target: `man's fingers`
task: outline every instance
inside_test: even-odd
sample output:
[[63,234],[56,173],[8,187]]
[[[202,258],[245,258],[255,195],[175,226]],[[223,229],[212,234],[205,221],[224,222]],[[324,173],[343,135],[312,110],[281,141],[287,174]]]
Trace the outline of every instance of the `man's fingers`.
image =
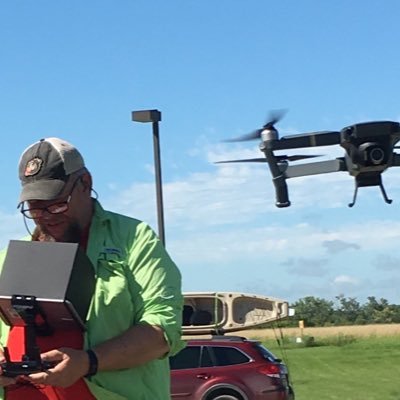
[[59,361],[63,360],[64,353],[56,349],[57,350],[52,350],[41,354],[41,359],[44,361],[55,361],[59,362]]
[[38,384],[48,384],[49,379],[51,375],[51,372],[49,371],[41,372],[39,372],[27,375],[27,379],[28,378],[30,382]]

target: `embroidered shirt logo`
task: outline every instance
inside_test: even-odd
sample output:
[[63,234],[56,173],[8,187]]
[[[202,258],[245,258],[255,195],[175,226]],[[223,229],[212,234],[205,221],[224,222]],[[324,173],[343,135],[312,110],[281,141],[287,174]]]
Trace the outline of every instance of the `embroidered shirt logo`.
[[116,261],[120,260],[122,256],[122,252],[121,249],[117,248],[108,248],[104,247],[102,252],[99,253],[99,259],[105,260],[108,261]]
[[24,173],[25,177],[33,176],[37,174],[40,170],[43,163],[43,160],[40,158],[36,157],[27,162]]

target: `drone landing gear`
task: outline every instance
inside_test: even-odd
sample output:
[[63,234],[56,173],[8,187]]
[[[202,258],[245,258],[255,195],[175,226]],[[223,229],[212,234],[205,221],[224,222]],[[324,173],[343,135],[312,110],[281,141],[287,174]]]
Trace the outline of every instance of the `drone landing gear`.
[[355,181],[355,189],[352,202],[347,205],[352,208],[355,204],[359,186],[360,187],[367,186],[379,186],[381,192],[384,199],[387,204],[391,204],[393,200],[388,198],[382,182],[380,174],[376,179],[372,180],[369,178],[368,180],[360,179],[358,176]]

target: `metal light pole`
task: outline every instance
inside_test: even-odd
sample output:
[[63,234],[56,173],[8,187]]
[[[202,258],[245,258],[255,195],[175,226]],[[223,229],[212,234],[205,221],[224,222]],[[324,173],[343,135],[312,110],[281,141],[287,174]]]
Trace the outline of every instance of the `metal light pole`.
[[162,183],[161,172],[160,149],[159,134],[159,123],[161,120],[161,112],[157,110],[142,110],[138,111],[132,111],[132,120],[136,122],[140,122],[145,123],[152,122],[153,136],[154,160],[155,167],[156,185],[157,213],[159,236],[161,243],[165,246],[164,212],[163,209]]

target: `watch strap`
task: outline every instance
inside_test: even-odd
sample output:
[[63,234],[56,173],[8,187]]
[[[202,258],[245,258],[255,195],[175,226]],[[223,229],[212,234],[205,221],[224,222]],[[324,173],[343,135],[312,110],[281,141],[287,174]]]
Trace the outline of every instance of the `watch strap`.
[[85,379],[86,378],[90,377],[96,374],[98,369],[98,359],[96,354],[93,350],[89,349],[90,350],[86,350],[86,352],[88,356],[89,362],[89,368],[87,374],[85,375]]

